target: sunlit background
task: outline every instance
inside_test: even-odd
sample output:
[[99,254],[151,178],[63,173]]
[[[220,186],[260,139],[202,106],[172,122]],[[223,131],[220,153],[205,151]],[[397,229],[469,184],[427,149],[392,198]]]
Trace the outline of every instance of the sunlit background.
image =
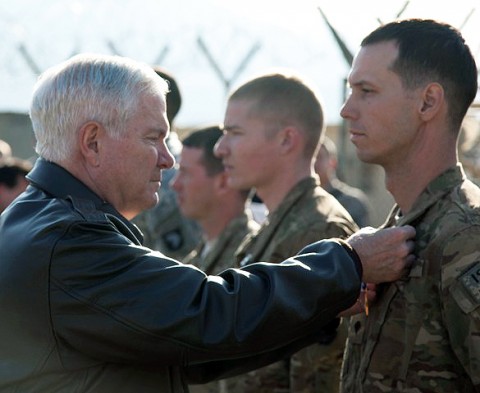
[[339,110],[342,104],[344,79],[348,75],[349,66],[319,8],[344,42],[349,51],[354,53],[363,37],[381,23],[390,21],[398,17],[428,17],[448,22],[461,29],[478,61],[480,54],[480,12],[478,0],[437,1],[423,0],[362,0],[287,1],[271,0],[141,0],[0,0],[0,33],[2,40],[0,47],[0,112],[27,112],[31,90],[38,74],[50,66],[81,52],[91,52],[123,55],[149,63],[162,65],[177,77],[184,99],[177,123],[181,128],[222,121],[226,94],[229,90],[250,77],[276,67],[293,69],[311,81],[322,97],[329,123],[340,123]]
[[[322,0],[63,0],[0,0],[0,32],[2,39],[0,50],[0,137],[10,143],[16,155],[35,160],[33,135],[27,114],[32,88],[39,73],[47,68],[81,52],[90,52],[128,56],[152,65],[161,65],[176,76],[183,96],[183,105],[174,124],[182,137],[192,128],[223,121],[226,96],[230,90],[252,77],[275,68],[290,69],[308,79],[322,98],[328,125],[327,132],[335,141],[339,149],[339,177],[366,192],[374,207],[372,224],[380,225],[394,202],[383,184],[383,172],[380,167],[359,162],[339,115],[345,92],[345,80],[349,71],[349,63],[363,37],[382,23],[401,18],[419,17],[436,19],[447,22],[460,29],[480,65],[480,8],[479,0],[445,0],[434,2],[430,0]],[[470,126],[462,133],[461,158],[470,175],[480,183],[480,105],[469,114]]]

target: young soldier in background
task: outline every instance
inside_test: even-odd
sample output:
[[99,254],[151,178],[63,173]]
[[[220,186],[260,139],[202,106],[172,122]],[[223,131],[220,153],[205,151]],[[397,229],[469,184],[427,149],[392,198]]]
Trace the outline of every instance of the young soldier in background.
[[[358,229],[348,213],[337,200],[321,188],[318,177],[314,171],[313,165],[324,127],[322,107],[314,91],[302,80],[296,76],[284,74],[269,74],[250,80],[232,93],[228,100],[224,124],[225,134],[217,144],[216,153],[222,158],[231,187],[239,189],[254,188],[267,207],[269,214],[258,235],[247,238],[239,250],[239,262],[241,267],[258,260],[280,262],[290,254],[296,252],[315,238],[346,237]],[[337,330],[337,324],[332,324],[319,338],[318,343],[274,364],[237,378],[237,392],[265,393],[276,391],[301,393],[316,392],[335,392],[338,388],[341,363],[346,333],[344,324]]]

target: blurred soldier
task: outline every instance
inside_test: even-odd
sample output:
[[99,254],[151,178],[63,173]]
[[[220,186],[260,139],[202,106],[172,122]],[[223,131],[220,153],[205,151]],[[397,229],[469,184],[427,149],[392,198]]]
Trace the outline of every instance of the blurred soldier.
[[[232,93],[228,100],[224,124],[224,135],[217,144],[216,154],[222,157],[231,187],[241,189],[254,188],[268,209],[269,215],[257,236],[247,238],[239,250],[239,262],[241,267],[258,260],[281,262],[288,254],[297,252],[314,238],[345,237],[354,232],[357,228],[350,216],[337,200],[320,187],[319,180],[314,171],[313,162],[318,149],[323,127],[323,113],[320,102],[310,87],[297,77],[281,74],[269,74],[251,80]],[[338,389],[341,362],[346,334],[342,326],[337,336],[336,324],[325,329],[318,343],[299,352],[289,358],[238,378],[236,392],[255,393],[278,392],[334,392]]]
[[472,117],[467,115],[462,124],[458,144],[459,161],[461,162],[468,177],[471,180],[478,185],[480,185],[480,122],[478,118],[476,118],[473,111]]
[[32,166],[29,161],[24,160],[14,157],[0,158],[0,213],[4,211],[18,195],[19,195],[26,189],[28,182],[25,177],[31,169]]
[[[197,245],[201,238],[200,229],[197,224],[183,215],[178,206],[174,191],[170,189],[169,184],[176,171],[176,167],[164,171],[162,184],[159,194],[160,202],[154,207],[139,214],[133,221],[143,232],[145,246],[162,252],[168,256],[178,259],[182,259]],[[170,73],[159,67],[154,67],[155,72],[169,83],[169,91],[166,98],[167,102],[167,118],[170,124],[171,132],[167,140],[167,146],[177,160],[183,147],[173,126],[174,120],[181,107],[181,94],[175,79]]]
[[369,309],[369,316],[352,317],[342,376],[342,391],[346,393],[415,392],[429,393],[480,392],[480,263],[479,254],[480,222],[480,189],[467,179],[457,157],[457,141],[462,121],[477,92],[477,69],[472,55],[460,33],[451,26],[430,20],[411,19],[386,24],[371,33],[363,40],[348,77],[352,92],[342,108],[341,115],[348,120],[351,137],[361,161],[381,165],[384,169],[387,188],[397,203],[387,220],[386,226],[416,226],[416,253],[418,257],[407,278],[391,285],[383,284],[377,287],[377,300]]
[[[208,274],[216,274],[228,268],[235,267],[235,252],[243,238],[248,234],[255,233],[260,225],[254,221],[246,207],[249,191],[233,189],[227,185],[227,177],[221,160],[213,154],[214,145],[222,135],[222,130],[217,125],[195,131],[187,136],[183,141],[183,147],[179,163],[179,168],[171,186],[176,193],[181,211],[185,216],[198,222],[203,232],[203,241],[183,261],[187,263],[192,263]],[[222,380],[203,385],[194,385],[189,388],[192,393],[209,392],[213,393],[227,391],[226,380]]]
[[12,155],[12,150],[10,145],[5,141],[0,139],[0,159],[4,158],[9,157]]
[[350,214],[359,227],[364,227],[370,225],[369,212],[370,208],[367,197],[363,191],[357,188],[351,186],[339,180],[336,171],[338,162],[337,149],[334,142],[329,138],[325,136],[320,147],[315,163],[315,172],[319,175],[321,186],[338,200]]
[[247,234],[255,232],[259,226],[252,218],[246,208],[246,202],[250,191],[233,189],[227,185],[227,177],[223,167],[222,161],[213,154],[213,149],[217,141],[222,135],[222,130],[217,125],[195,131],[187,136],[184,140],[177,173],[174,178],[171,187],[176,192],[179,205],[182,212],[185,216],[198,222],[203,232],[203,241],[184,259],[184,263],[192,263],[208,274],[216,274],[223,270],[235,266],[235,252],[240,243]]

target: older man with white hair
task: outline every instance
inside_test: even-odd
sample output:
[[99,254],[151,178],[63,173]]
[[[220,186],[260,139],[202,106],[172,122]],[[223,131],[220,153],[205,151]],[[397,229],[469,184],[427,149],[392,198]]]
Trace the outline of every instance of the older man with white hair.
[[169,131],[165,100],[167,84],[147,65],[123,58],[94,55],[80,55],[44,72],[35,86],[30,113],[37,142],[36,150],[40,157],[28,177],[31,185],[0,217],[0,335],[3,339],[0,348],[0,391],[47,392],[188,392],[186,380],[200,382],[260,366],[313,342],[321,329],[341,312],[356,303],[362,280],[374,282],[394,280],[403,275],[413,259],[413,228],[407,227],[375,232],[362,232],[345,242],[334,239],[313,244],[283,264],[254,264],[242,270],[230,269],[217,276],[208,276],[193,266],[183,264],[142,246],[142,234],[128,221],[145,209],[156,205],[163,170],[171,167],[175,161],[164,143]]

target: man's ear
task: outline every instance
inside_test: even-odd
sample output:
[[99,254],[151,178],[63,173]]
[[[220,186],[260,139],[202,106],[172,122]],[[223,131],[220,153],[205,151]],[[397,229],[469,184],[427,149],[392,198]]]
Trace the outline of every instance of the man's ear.
[[79,134],[79,143],[80,151],[85,160],[93,166],[99,166],[99,148],[100,140],[106,131],[103,126],[99,123],[94,121],[90,121],[85,123],[80,127]]
[[423,89],[422,96],[422,100],[420,109],[419,113],[423,120],[427,121],[431,119],[436,116],[445,103],[444,89],[440,84],[436,83],[430,83]]
[[224,171],[215,175],[214,188],[215,186],[216,191],[223,194],[224,193],[231,189],[228,185],[228,177],[227,173]]

